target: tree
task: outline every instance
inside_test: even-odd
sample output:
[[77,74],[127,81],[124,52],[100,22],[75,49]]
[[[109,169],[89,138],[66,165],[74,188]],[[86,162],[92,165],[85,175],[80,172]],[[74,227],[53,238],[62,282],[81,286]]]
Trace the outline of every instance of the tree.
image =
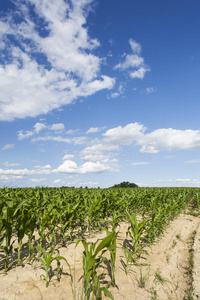
[[134,183],[130,183],[127,181],[128,182],[123,181],[125,182],[121,182],[120,184],[116,184],[112,187],[114,188],[118,188],[120,187],[127,188],[138,187],[138,185]]

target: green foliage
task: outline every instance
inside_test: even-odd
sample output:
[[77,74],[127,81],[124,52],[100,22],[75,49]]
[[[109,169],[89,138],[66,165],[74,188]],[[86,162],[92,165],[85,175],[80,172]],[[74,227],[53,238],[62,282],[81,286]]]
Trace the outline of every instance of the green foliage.
[[76,247],[81,241],[84,247],[83,256],[83,280],[85,296],[85,300],[89,300],[90,298],[91,293],[92,293],[94,298],[99,300],[102,299],[102,291],[109,298],[114,300],[113,296],[112,295],[107,288],[108,287],[102,287],[100,281],[99,277],[97,272],[101,264],[105,259],[103,255],[109,248],[113,246],[113,238],[114,240],[116,236],[116,232],[112,232],[99,243],[99,239],[94,243],[87,242],[84,240],[80,240],[76,243]]
[[[128,232],[129,238],[134,250],[125,247],[124,252],[128,261],[128,265],[136,261],[137,257],[143,252],[143,241],[153,242],[157,236],[163,233],[167,224],[178,214],[185,208],[192,199],[197,215],[199,207],[200,199],[199,188],[132,188],[126,189],[122,187],[132,187],[132,183],[126,182],[118,185],[114,188],[102,189],[81,189],[63,187],[59,188],[49,188],[45,187],[29,188],[9,188],[5,187],[0,190],[0,261],[6,271],[12,263],[14,258],[13,251],[13,244],[15,240],[19,241],[16,249],[18,256],[18,262],[20,265],[25,254],[30,261],[34,255],[36,242],[39,246],[39,255],[43,255],[42,247],[50,248],[52,253],[55,240],[63,245],[77,237],[84,236],[86,231],[100,230],[106,226],[108,235],[116,229],[119,222],[129,219],[130,225]],[[113,235],[112,244],[108,250],[110,254],[110,260],[112,269],[113,285],[115,280],[114,279],[116,240]],[[143,219],[141,222],[137,221],[136,216],[142,215]],[[39,235],[39,240],[35,240],[35,235]],[[27,246],[28,253],[22,250]],[[24,242],[25,238],[29,241],[26,245]],[[113,225],[110,231],[108,225]]]
[[125,182],[121,182],[120,184],[116,184],[112,187],[115,188],[127,188],[138,187],[138,185],[134,183],[130,183],[127,181],[128,182],[123,181]]
[[140,255],[145,252],[142,249],[142,243],[141,245],[142,240],[141,238],[143,234],[146,230],[146,226],[148,222],[148,220],[146,219],[144,219],[140,222],[137,221],[136,214],[133,213],[131,216],[127,210],[127,215],[129,219],[130,223],[130,225],[126,234],[126,235],[130,237],[132,245],[133,245],[133,260],[135,264],[136,262],[137,256],[141,256]]
[[43,256],[37,258],[42,264],[45,271],[45,275],[40,276],[44,278],[46,283],[46,287],[48,287],[50,279],[50,275],[51,265],[54,260],[57,262],[57,270],[53,272],[57,275],[57,277],[58,281],[59,280],[60,262],[62,260],[64,260],[67,264],[70,270],[70,275],[71,273],[71,269],[69,264],[66,259],[62,256],[58,255],[55,257],[54,256],[55,252],[55,248],[52,249],[49,253],[43,248],[39,246],[36,248],[39,249],[41,253],[42,251]]

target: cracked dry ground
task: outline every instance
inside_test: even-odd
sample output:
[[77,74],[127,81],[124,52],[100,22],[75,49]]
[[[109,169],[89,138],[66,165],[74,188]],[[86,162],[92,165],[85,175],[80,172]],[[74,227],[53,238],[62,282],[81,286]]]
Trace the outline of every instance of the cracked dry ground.
[[[126,276],[120,260],[124,260],[124,254],[122,249],[123,243],[126,238],[126,233],[128,226],[126,223],[121,223],[117,243],[116,276],[116,283],[117,287],[110,287],[109,289],[112,293],[115,300],[128,299],[126,300],[136,299],[140,300],[147,299],[158,299],[162,300],[169,299],[189,299],[190,291],[192,289],[193,299],[200,299],[200,218],[183,213],[170,223],[165,232],[150,248],[146,248],[149,254],[140,258],[138,262],[138,266],[132,266]],[[44,280],[40,280],[40,275],[44,273],[39,262],[35,262],[31,265],[26,263],[23,267],[17,267],[8,271],[6,275],[0,273],[0,299],[12,299],[57,300],[68,300],[73,299],[70,281],[69,271],[67,265],[63,262],[63,273],[59,283],[54,276],[46,289]],[[75,250],[75,244],[71,243],[67,248],[63,247],[59,249],[61,255],[66,257],[72,268],[72,272],[75,276],[74,285],[76,293],[76,299],[80,299],[82,286],[79,280],[82,274],[82,257],[83,247],[80,242]],[[105,233],[98,233],[87,239],[90,241],[96,241],[96,239],[104,237]],[[194,259],[194,266],[191,274],[189,261],[191,256],[191,251]]]

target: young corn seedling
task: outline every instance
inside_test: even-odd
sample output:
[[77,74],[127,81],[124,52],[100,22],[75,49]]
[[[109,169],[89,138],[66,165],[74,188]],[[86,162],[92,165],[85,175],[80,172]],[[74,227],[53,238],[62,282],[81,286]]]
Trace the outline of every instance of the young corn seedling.
[[123,247],[124,254],[126,262],[126,263],[122,260],[121,259],[121,263],[125,271],[126,275],[127,275],[129,271],[130,265],[134,263],[133,255],[131,251],[129,250],[127,246],[125,247]]
[[98,244],[99,240],[98,240],[94,243],[87,242],[84,240],[78,240],[76,244],[76,248],[80,241],[83,245],[84,246],[83,257],[83,281],[85,296],[85,300],[89,300],[91,294],[92,292],[92,296],[96,299],[102,299],[102,292],[104,292],[105,296],[109,297],[110,299],[114,300],[114,299],[107,287],[101,287],[100,281],[97,272],[100,265],[105,259],[103,255],[112,244],[113,238],[115,237],[115,233],[111,233],[106,237]]
[[131,216],[127,210],[127,214],[130,222],[131,223],[126,234],[127,236],[128,234],[131,239],[131,241],[134,247],[133,246],[133,251],[134,263],[136,263],[137,256],[139,256],[143,253],[146,253],[142,250],[141,243],[141,238],[142,234],[146,231],[146,227],[148,220],[143,219],[141,222],[137,222],[136,214],[133,214]]
[[64,260],[67,264],[69,268],[71,275],[71,268],[69,264],[66,259],[62,256],[59,255],[55,257],[54,258],[55,248],[50,252],[49,253],[43,248],[39,246],[35,247],[40,250],[43,254],[43,257],[38,257],[37,259],[41,262],[43,266],[45,271],[45,275],[40,275],[45,279],[46,285],[47,288],[48,286],[50,281],[50,277],[51,265],[53,261],[56,261],[57,263],[57,270],[53,272],[57,275],[57,280],[59,280],[60,262],[62,260]]

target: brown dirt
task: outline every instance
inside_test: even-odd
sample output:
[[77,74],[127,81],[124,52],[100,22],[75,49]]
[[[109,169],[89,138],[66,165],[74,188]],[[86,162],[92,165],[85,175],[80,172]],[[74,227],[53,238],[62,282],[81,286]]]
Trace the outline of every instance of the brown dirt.
[[[149,254],[142,257],[138,260],[138,265],[130,267],[128,275],[126,275],[122,266],[121,260],[125,261],[124,254],[122,249],[123,243],[126,238],[127,224],[122,223],[119,229],[119,233],[117,242],[116,277],[116,287],[109,288],[113,295],[115,300],[127,299],[128,300],[159,299],[163,300],[168,299],[188,299],[190,284],[190,277],[188,273],[189,267],[189,251],[192,246],[194,250],[193,287],[193,295],[194,299],[200,299],[200,218],[184,214],[180,214],[168,227],[164,235],[149,248],[146,248]],[[75,250],[75,242],[66,247],[59,248],[60,255],[66,257],[71,266],[74,279],[74,289],[76,293],[76,298],[73,298],[70,282],[69,270],[66,263],[62,263],[63,269],[60,282],[57,281],[56,276],[52,277],[48,288],[45,287],[45,281],[39,278],[44,272],[39,261],[35,261],[32,265],[25,262],[23,267],[16,267],[8,271],[6,276],[2,271],[0,275],[0,299],[5,300],[28,300],[37,300],[41,299],[48,300],[62,300],[81,299],[82,283],[81,277],[82,273],[82,257],[83,247],[80,242]],[[95,242],[97,238],[103,238],[106,233],[98,233],[87,239]],[[194,245],[189,241],[194,230],[196,233]],[[57,265],[53,263],[52,265],[53,269]],[[148,266],[143,266],[140,264],[148,264]],[[142,280],[144,286],[141,288]]]

